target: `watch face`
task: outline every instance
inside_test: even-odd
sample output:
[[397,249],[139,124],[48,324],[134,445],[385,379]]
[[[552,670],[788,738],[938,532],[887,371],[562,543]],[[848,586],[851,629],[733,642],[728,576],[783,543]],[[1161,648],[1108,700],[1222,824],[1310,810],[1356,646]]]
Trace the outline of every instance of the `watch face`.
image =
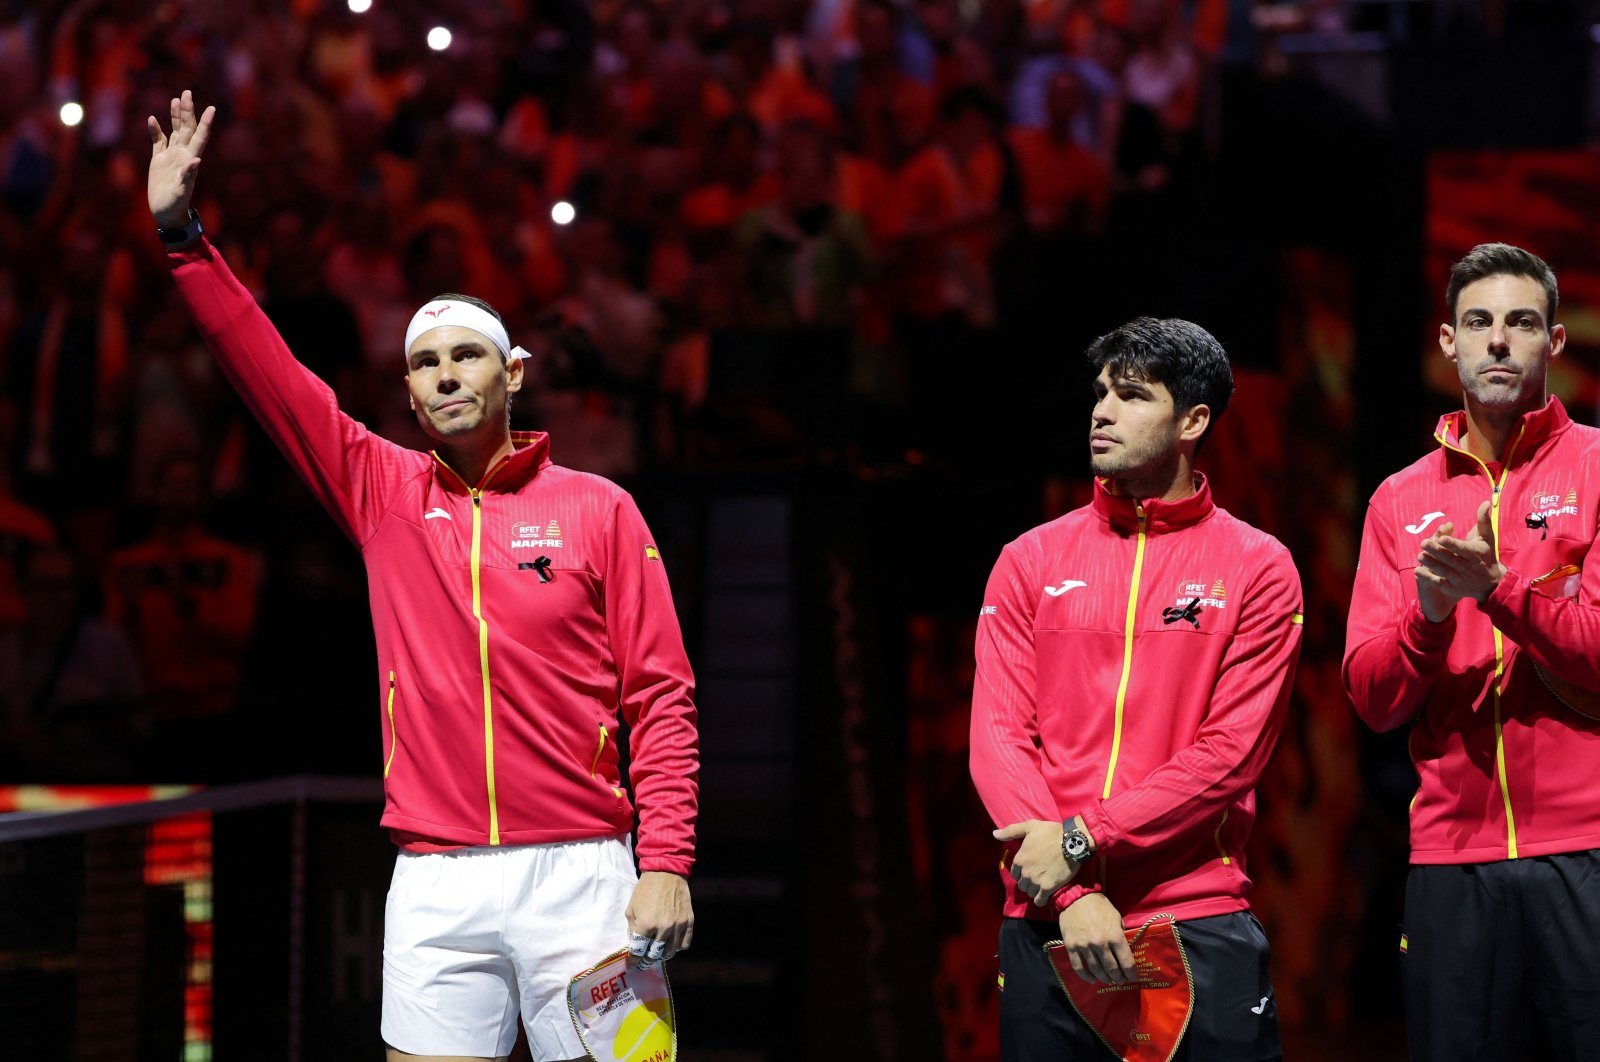
[[1088,848],[1087,840],[1082,834],[1074,832],[1066,836],[1064,846],[1069,857],[1073,859],[1081,859],[1087,854]]

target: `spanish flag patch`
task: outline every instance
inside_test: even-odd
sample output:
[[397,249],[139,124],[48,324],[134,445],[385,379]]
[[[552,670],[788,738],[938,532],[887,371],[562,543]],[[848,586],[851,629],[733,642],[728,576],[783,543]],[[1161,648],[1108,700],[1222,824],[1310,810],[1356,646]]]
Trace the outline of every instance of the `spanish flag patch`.
[[646,545],[645,550],[645,555],[648,561],[660,561],[661,557],[659,552],[655,546],[651,545]]

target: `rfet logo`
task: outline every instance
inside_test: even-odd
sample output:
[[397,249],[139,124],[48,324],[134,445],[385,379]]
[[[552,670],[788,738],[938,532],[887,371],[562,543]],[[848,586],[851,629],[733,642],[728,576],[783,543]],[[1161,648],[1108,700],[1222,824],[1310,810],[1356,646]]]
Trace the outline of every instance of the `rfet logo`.
[[1176,604],[1180,607],[1186,607],[1193,603],[1198,607],[1225,608],[1227,603],[1226,598],[1227,592],[1223,581],[1220,577],[1210,584],[1199,581],[1190,581],[1183,583],[1177,596]]
[[591,988],[592,1003],[597,1004],[626,989],[626,974],[622,973]]
[[1557,516],[1578,514],[1578,498],[1575,489],[1570,489],[1564,496],[1556,492],[1536,492],[1533,497],[1533,515],[1547,519]]
[[519,523],[512,526],[513,537],[510,548],[559,548],[563,546],[562,532],[560,526],[554,519],[545,524],[535,522]]

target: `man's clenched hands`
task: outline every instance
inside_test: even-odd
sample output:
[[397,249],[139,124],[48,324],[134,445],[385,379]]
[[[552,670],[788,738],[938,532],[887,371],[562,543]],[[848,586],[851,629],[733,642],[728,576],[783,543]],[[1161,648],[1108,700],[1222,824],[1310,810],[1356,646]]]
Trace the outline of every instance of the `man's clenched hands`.
[[170,106],[171,133],[164,134],[160,123],[154,115],[147,118],[147,128],[151,139],[152,153],[147,186],[149,206],[157,225],[164,228],[181,228],[185,226],[202,154],[209,137],[216,107],[209,107],[197,118],[191,92],[185,89],[180,98],[172,98]]
[[1059,927],[1073,970],[1085,981],[1112,984],[1128,983],[1137,979],[1136,963],[1124,933],[1121,914],[1102,893],[1089,893],[1072,903],[1058,918]]
[[1071,881],[1077,870],[1066,861],[1061,848],[1063,829],[1061,821],[1027,820],[996,830],[993,835],[997,840],[1008,841],[1021,838],[1022,842],[1010,865],[1010,872],[1020,891],[1029,896],[1036,907],[1046,905],[1053,894]]

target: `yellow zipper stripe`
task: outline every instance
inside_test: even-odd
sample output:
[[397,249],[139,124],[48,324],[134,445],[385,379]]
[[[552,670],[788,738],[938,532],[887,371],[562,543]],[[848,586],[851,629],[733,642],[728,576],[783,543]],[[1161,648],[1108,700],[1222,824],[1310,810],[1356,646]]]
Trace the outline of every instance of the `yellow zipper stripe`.
[[393,706],[394,702],[396,673],[392,670],[388,673],[389,685],[386,708],[391,734],[391,749],[384,767],[384,779],[388,778],[397,747],[397,734],[395,726]]
[[468,490],[473,504],[470,564],[473,614],[478,623],[480,664],[482,680],[484,724],[485,762],[489,819],[489,844],[494,847],[500,844],[494,760],[492,689],[488,651],[489,629],[482,610],[481,569],[482,496],[484,488],[507,460],[504,456],[484,476],[478,487],[472,488],[434,452],[434,460]]
[[1101,799],[1110,799],[1119,754],[1127,689],[1131,673],[1136,613],[1142,567],[1146,544],[1146,515],[1142,506],[1135,506],[1139,519],[1136,554],[1125,619],[1125,637],[1123,667],[1116,696],[1113,742]]
[[[1505,659],[1503,633],[1497,628],[1493,627],[1496,660],[1493,690],[1496,774],[1507,822],[1507,844],[1508,858],[1515,859],[1519,857],[1514,813],[1509,791],[1507,776],[1501,703]],[[1492,488],[1490,513],[1496,559],[1498,564],[1500,551],[1499,509],[1501,494],[1511,466],[1512,460],[1525,431],[1525,421],[1507,452],[1498,483],[1490,472],[1486,463],[1471,452],[1450,444],[1441,436],[1435,436],[1447,448],[1466,455],[1479,464]]]
[[489,635],[488,625],[482,614],[481,597],[481,492],[477,489],[472,489],[473,515],[470,563],[473,613],[478,622],[479,646],[482,681],[486,775],[489,812],[489,845],[500,845],[494,764],[493,723],[490,668],[488,651]]
[[1220,835],[1229,815],[1230,810],[1225,810],[1214,835],[1214,839],[1217,847],[1221,855],[1223,866],[1231,865],[1231,858],[1222,843]]
[[1508,859],[1518,859],[1518,850],[1515,820],[1508,785],[1502,721],[1500,676],[1503,670],[1503,639],[1500,630],[1494,629],[1497,661],[1494,694],[1494,710],[1496,771],[1507,821],[1507,841]]

